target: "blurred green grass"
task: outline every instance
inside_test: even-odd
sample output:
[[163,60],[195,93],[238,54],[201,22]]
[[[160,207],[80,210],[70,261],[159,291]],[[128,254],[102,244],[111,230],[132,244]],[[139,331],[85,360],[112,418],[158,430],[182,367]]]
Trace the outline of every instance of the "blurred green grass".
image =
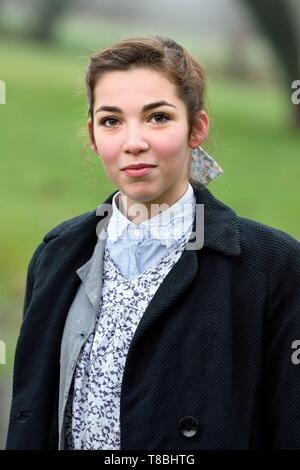
[[[89,55],[94,51],[54,47],[43,47],[33,43],[0,39],[1,79],[5,81],[7,90],[7,104],[0,106],[0,143],[1,147],[0,170],[1,229],[0,264],[0,338],[7,342],[7,366],[0,366],[0,375],[11,368],[15,343],[21,321],[27,267],[34,249],[45,233],[61,221],[92,209],[102,202],[115,188],[107,178],[101,164],[89,150],[85,159],[81,154],[81,149],[85,142],[86,104],[83,78]],[[289,121],[290,104],[288,98],[280,88],[274,85],[259,85],[210,77],[208,110],[211,117],[211,128],[210,139],[206,147],[224,169],[224,174],[208,187],[213,193],[243,216],[254,219],[287,232],[296,238],[300,238],[299,182],[300,171],[299,150],[300,134],[290,128]]]

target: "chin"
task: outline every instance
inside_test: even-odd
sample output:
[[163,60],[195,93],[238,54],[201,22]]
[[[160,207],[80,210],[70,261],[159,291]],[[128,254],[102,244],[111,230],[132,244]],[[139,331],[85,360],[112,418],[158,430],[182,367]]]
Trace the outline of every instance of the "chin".
[[140,186],[138,182],[134,183],[129,187],[125,187],[121,190],[122,194],[137,202],[141,203],[145,203],[150,201],[159,197],[160,193],[157,189],[153,188],[152,188],[147,184],[140,182]]

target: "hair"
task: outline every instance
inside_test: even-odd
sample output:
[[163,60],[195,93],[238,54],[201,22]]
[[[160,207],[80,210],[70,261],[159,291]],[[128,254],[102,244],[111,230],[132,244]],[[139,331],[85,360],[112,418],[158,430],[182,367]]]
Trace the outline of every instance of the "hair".
[[[88,106],[88,116],[94,121],[93,115],[94,103],[94,90],[97,82],[104,73],[114,71],[125,71],[140,67],[147,68],[158,71],[173,83],[175,84],[177,96],[185,103],[187,111],[188,121],[188,133],[190,138],[198,112],[205,109],[206,89],[206,73],[202,65],[194,58],[189,53],[186,49],[171,39],[162,37],[157,35],[148,37],[134,37],[115,42],[114,44],[107,48],[103,49],[91,56],[89,64],[86,72],[85,81],[87,90]],[[193,185],[199,187],[199,182],[190,175],[189,180]],[[188,171],[191,173],[191,166]]]

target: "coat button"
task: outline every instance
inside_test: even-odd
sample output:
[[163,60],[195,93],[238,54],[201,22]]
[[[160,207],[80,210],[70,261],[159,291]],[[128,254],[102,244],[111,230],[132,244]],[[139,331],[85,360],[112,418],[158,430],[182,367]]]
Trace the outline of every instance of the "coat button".
[[179,423],[180,431],[183,436],[190,438],[196,435],[197,432],[199,427],[199,423],[195,418],[191,416],[187,416],[187,417],[182,418]]

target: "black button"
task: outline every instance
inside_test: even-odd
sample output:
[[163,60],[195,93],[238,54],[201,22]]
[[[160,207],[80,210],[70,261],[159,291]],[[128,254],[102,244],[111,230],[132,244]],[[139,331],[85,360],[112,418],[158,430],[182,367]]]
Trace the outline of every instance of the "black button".
[[187,416],[187,417],[182,418],[179,423],[180,431],[183,436],[190,438],[196,435],[197,432],[199,427],[199,423],[195,418],[191,416]]

